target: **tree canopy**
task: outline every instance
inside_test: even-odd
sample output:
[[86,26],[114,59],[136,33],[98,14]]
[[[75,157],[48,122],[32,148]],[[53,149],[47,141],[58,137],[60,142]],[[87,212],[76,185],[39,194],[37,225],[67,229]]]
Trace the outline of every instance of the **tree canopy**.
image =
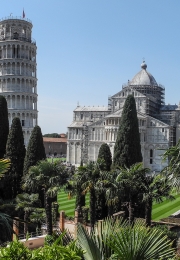
[[129,168],[132,165],[139,162],[142,162],[142,158],[140,140],[137,115],[136,106],[134,97],[131,95],[129,95],[126,100],[124,106],[122,113],[121,119],[116,141],[114,149],[114,154],[113,163],[114,167],[118,167],[119,166],[123,167],[125,166]]
[[60,162],[58,162],[52,163],[45,160],[41,160],[36,166],[31,166],[29,169],[28,174],[24,175],[23,178],[23,189],[27,191],[34,192],[38,191],[41,189],[44,191],[45,203],[46,216],[47,232],[50,235],[52,235],[52,210],[51,205],[52,203],[52,199],[56,197],[58,192],[62,186],[66,183],[68,175],[67,176],[67,171],[64,165]]
[[56,138],[60,138],[60,135],[57,133],[52,133],[48,134],[44,134],[43,137],[47,137]]
[[38,161],[42,160],[46,158],[45,149],[44,147],[42,134],[41,129],[39,126],[35,126],[31,134],[27,149],[25,158],[24,163],[24,174],[27,174],[28,172],[29,167],[32,166],[36,165]]
[[100,148],[99,150],[98,159],[102,159],[104,160],[104,164],[105,164],[104,170],[110,171],[112,162],[112,157],[110,149],[107,143],[103,143]]
[[3,158],[5,154],[6,148],[6,144],[8,136],[9,131],[9,127],[8,114],[7,102],[5,98],[5,97],[0,95],[0,145],[0,158]]
[[[12,236],[12,220],[10,216],[2,212],[0,212],[0,225],[1,229],[0,236],[0,243],[10,240]],[[0,178],[7,172],[10,167],[10,161],[7,159],[0,159]]]
[[8,185],[9,186],[8,193],[8,199],[15,198],[17,194],[21,191],[20,186],[21,180],[23,173],[24,160],[26,149],[25,151],[24,139],[21,124],[20,119],[16,117],[16,118],[13,119],[10,131],[8,137],[6,148],[6,158],[9,158],[11,162],[11,167],[6,178],[7,178],[6,183],[7,181],[6,189]]

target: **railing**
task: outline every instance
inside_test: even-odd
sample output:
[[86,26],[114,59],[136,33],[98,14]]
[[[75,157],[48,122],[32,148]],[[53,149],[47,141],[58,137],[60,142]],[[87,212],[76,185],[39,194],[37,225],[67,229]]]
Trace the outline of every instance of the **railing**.
[[18,237],[19,240],[29,238],[35,237],[43,235],[43,234],[41,230],[40,230],[36,232],[33,232],[25,234],[19,234]]
[[0,71],[0,77],[3,76],[18,76],[31,77],[35,78],[35,73],[33,72],[28,72],[30,73],[26,72],[21,71],[21,72],[20,74],[20,70],[6,71],[4,70],[2,74]]
[[11,16],[10,14],[10,16],[2,18],[1,20],[0,18],[0,22],[3,21],[8,20],[12,20],[16,19],[19,20],[26,21],[32,24],[32,21],[30,19],[21,17],[22,16]]
[[31,39],[29,38],[23,37],[16,35],[12,35],[14,36],[2,36],[0,37],[0,41],[11,40],[17,40],[31,43],[35,45],[36,45],[36,41],[32,38]]
[[[131,85],[131,81],[130,81],[126,83],[123,83],[122,85],[122,89],[126,88],[127,87],[137,87],[135,86],[140,87],[138,86],[146,87],[144,88],[151,86],[149,85],[138,85],[140,84],[135,85]],[[157,87],[161,88],[162,92],[163,90],[164,92],[165,88],[162,84],[158,83],[156,83],[158,84],[153,86],[155,87],[159,86]]]

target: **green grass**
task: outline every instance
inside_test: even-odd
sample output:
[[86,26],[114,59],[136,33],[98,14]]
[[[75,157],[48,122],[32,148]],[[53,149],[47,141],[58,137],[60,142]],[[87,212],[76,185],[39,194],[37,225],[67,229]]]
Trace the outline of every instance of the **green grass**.
[[[177,199],[170,201],[171,200],[166,200],[161,203],[154,203],[152,213],[152,219],[156,221],[169,216],[179,210],[180,210],[180,195],[175,195],[173,196]],[[64,210],[66,215],[74,217],[75,205],[75,197],[68,199],[68,194],[66,193],[63,190],[59,192],[58,197],[59,211]],[[89,195],[87,195],[86,198],[86,205],[89,205]]]
[[155,220],[159,220],[163,218],[165,218],[169,216],[179,210],[180,210],[180,195],[175,195],[173,196],[177,199],[171,201],[169,200],[165,200],[165,201],[161,203],[157,203],[153,205],[152,215],[152,219]]
[[[76,198],[74,197],[70,199],[68,199],[68,195],[69,194],[65,193],[63,190],[58,193],[58,198],[57,198],[59,206],[59,211],[64,210],[66,215],[69,216],[75,217],[74,216],[75,206],[75,202]],[[86,205],[89,205],[89,196],[87,193],[86,200]]]
[[48,158],[46,159],[50,162],[54,161],[52,162],[59,161],[66,161],[66,158]]

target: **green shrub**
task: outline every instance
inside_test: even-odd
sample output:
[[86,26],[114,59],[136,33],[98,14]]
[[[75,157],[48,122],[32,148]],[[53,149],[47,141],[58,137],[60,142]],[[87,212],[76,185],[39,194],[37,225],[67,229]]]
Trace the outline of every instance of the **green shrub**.
[[164,232],[165,235],[167,235],[168,239],[172,241],[172,247],[176,248],[177,244],[178,236],[176,232],[169,230],[167,225],[157,225],[156,228],[157,228]]
[[2,248],[0,250],[0,259],[13,260],[28,260],[32,259],[32,255],[30,250],[26,247],[25,248],[24,244],[18,241],[14,241],[10,243],[8,247]]

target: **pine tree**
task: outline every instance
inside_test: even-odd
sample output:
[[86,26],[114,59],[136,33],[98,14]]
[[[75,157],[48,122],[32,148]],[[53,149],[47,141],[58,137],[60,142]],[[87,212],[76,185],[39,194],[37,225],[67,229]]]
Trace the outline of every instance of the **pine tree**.
[[9,127],[8,116],[7,102],[5,98],[5,97],[0,95],[0,159],[2,159],[4,157],[6,149],[6,144],[9,131]]
[[29,167],[32,166],[36,165],[38,161],[45,159],[46,159],[45,149],[44,147],[42,134],[41,129],[39,126],[35,126],[31,134],[27,149],[25,158],[24,163],[24,169],[23,174],[27,174],[28,172]]
[[113,166],[116,167],[120,166],[123,167],[125,166],[129,168],[132,165],[138,162],[142,162],[142,158],[140,140],[137,115],[136,106],[134,97],[131,95],[129,95],[126,100],[124,106],[121,119],[116,141],[114,149]]
[[105,167],[104,170],[109,171],[110,171],[112,163],[112,157],[110,149],[108,145],[109,144],[103,143],[100,148],[99,150],[98,159],[103,159],[105,163]]
[[11,163],[11,167],[6,175],[4,180],[5,184],[4,195],[3,194],[4,199],[10,199],[15,198],[17,194],[21,192],[20,186],[23,173],[23,167],[24,163],[25,151],[24,139],[21,125],[20,120],[19,118],[14,118],[12,122],[11,128],[9,132],[6,148],[6,158],[10,159]]

